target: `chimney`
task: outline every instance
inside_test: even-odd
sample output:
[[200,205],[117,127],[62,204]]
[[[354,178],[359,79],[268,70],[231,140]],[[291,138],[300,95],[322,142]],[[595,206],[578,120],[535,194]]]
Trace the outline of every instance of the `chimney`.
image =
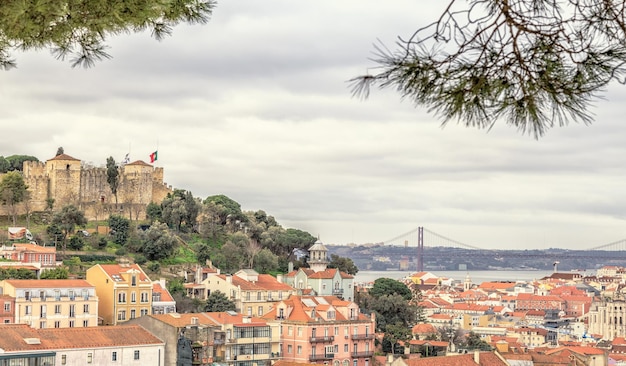
[[391,365],[393,363],[394,359],[393,354],[388,354],[387,359],[386,365]]
[[277,280],[279,283],[283,283],[283,274],[277,274]]
[[475,350],[474,353],[474,360],[476,364],[480,364],[480,359],[479,352],[480,354],[479,350]]
[[288,273],[292,272],[294,267],[293,266],[293,262],[290,261],[288,264]]
[[232,283],[232,275],[228,274],[226,276],[226,282],[228,283]]

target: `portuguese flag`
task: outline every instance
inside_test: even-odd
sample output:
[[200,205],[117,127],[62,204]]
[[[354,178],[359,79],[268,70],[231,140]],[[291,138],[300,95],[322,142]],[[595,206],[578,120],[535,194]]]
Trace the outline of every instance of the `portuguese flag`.
[[155,163],[153,162],[157,161],[158,157],[158,151],[155,151],[149,155],[150,157],[150,163]]

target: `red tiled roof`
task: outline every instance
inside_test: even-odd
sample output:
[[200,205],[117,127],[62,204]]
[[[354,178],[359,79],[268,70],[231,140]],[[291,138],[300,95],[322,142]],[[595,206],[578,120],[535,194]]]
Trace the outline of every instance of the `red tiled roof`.
[[[142,345],[161,345],[165,343],[139,325],[122,325],[106,327],[55,328],[35,329],[23,324],[1,324],[0,329],[0,347],[6,352],[13,352],[54,349],[71,349],[105,347],[112,347]],[[29,344],[25,342],[25,338],[40,341]]]
[[61,154],[47,160],[48,161],[60,160],[64,160],[81,161],[66,154]]
[[201,325],[210,326],[216,326],[220,325],[217,323],[205,313],[187,313],[183,314],[173,313],[166,314],[157,314],[147,315],[149,316],[171,326],[178,328],[181,328],[194,323],[193,318],[197,318],[197,324]]
[[118,264],[98,264],[107,275],[113,280],[113,275],[120,275],[123,273],[127,273],[130,269],[134,269],[139,271],[139,281],[150,281],[145,273],[138,264],[126,265],[125,266]]
[[161,300],[159,301],[164,301],[169,302],[174,301],[174,300],[170,293],[167,289],[162,287],[160,283],[156,282],[154,283],[153,284],[153,293],[160,293],[161,295]]

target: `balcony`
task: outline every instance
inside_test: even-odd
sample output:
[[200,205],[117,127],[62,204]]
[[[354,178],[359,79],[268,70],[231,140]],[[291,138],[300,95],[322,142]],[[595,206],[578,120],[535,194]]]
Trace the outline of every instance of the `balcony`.
[[351,355],[352,358],[368,358],[373,356],[374,352],[372,351],[366,351],[362,352],[352,352]]
[[374,334],[353,334],[352,337],[353,340],[370,340],[374,339]]
[[320,337],[310,337],[309,340],[310,343],[324,343],[333,342],[334,340],[334,336],[324,336]]
[[309,360],[312,361],[328,360],[332,360],[334,357],[334,353],[327,353],[318,355],[317,354],[311,355],[309,356]]
[[332,290],[332,294],[336,296],[340,296],[343,295],[344,290],[341,288],[336,288]]

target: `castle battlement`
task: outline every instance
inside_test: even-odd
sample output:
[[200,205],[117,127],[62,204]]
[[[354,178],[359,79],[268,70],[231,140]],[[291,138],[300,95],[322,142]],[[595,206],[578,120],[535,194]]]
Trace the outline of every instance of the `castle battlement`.
[[[61,154],[44,162],[24,162],[22,173],[30,194],[28,205],[31,211],[45,211],[48,198],[54,199],[54,207],[58,209],[71,204],[84,210],[86,217],[92,219],[98,216],[96,211],[106,211],[113,212],[109,208],[116,204],[130,209],[124,214],[135,219],[145,217],[145,208],[150,202],[159,203],[174,189],[163,182],[163,167],[155,167],[142,161],[137,161],[120,168],[119,184],[117,192],[117,201],[107,181],[107,167],[94,167],[90,165],[84,165],[82,161],[65,154]],[[0,214],[7,214],[4,207],[0,207]],[[21,214],[25,211],[23,206]]]

